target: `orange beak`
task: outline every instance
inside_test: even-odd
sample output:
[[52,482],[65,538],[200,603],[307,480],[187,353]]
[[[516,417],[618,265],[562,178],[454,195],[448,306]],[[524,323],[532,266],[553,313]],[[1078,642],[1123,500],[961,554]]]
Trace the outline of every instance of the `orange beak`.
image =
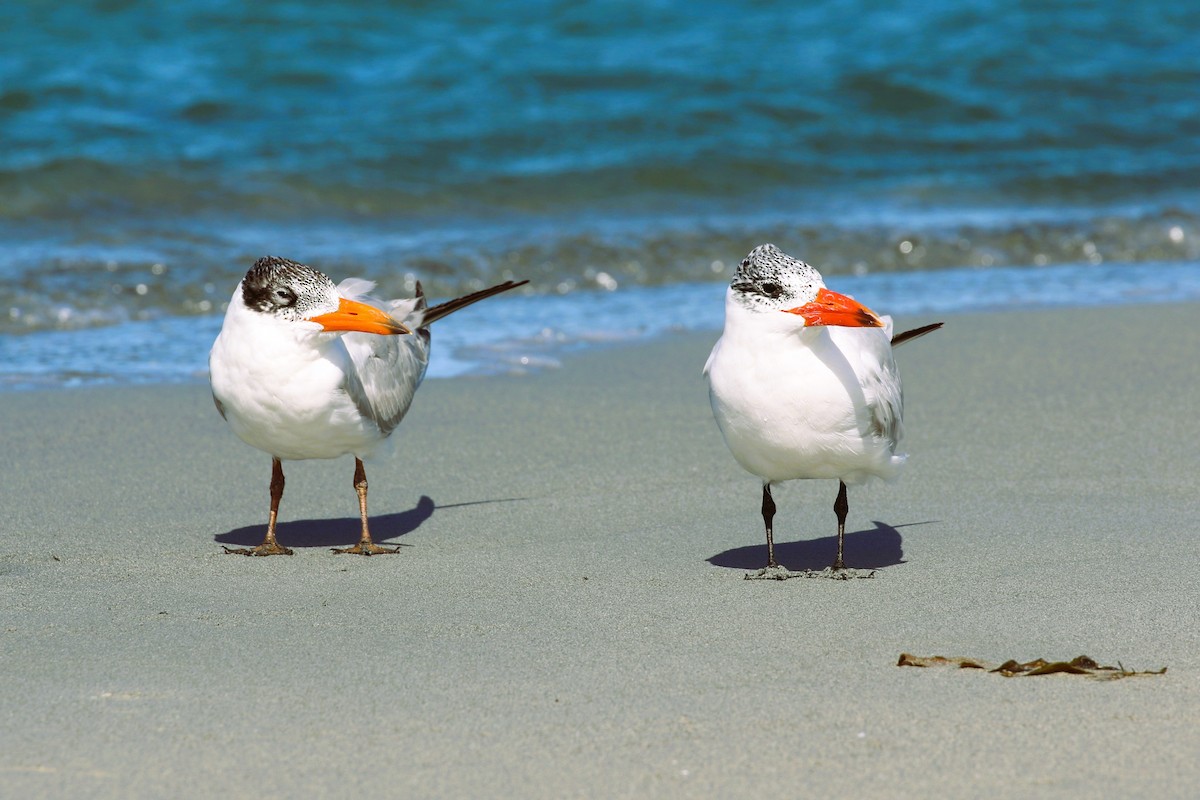
[[847,296],[823,288],[818,291],[815,300],[802,306],[790,309],[784,309],[785,313],[792,313],[804,318],[808,326],[883,327],[883,322],[873,311]]
[[385,312],[367,304],[347,299],[341,297],[337,311],[309,318],[309,321],[318,323],[327,331],[333,332],[342,331],[355,331],[383,335],[410,334],[410,330]]

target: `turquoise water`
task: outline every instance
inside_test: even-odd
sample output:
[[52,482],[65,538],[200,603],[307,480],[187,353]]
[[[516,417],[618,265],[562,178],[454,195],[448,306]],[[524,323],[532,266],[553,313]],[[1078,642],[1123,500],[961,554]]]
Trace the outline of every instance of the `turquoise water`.
[[[7,3],[0,14],[0,386],[196,379],[232,289],[254,258],[271,253],[311,263],[336,278],[359,274],[379,281],[381,295],[404,295],[417,277],[438,297],[512,276],[531,279],[532,298],[514,298],[444,323],[433,366],[441,375],[508,362],[552,363],[563,348],[694,323],[654,315],[656,298],[693,293],[717,326],[727,267],[767,240],[820,267],[834,286],[851,286],[880,310],[901,313],[920,300],[940,310],[1004,306],[1005,286],[1060,271],[1078,291],[1051,293],[1043,302],[1080,304],[1195,297],[1191,271],[1200,260],[1200,5],[1151,2],[824,2],[460,3],[116,2],[71,3]],[[930,271],[916,298],[892,295],[895,277]],[[493,317],[506,316],[501,353],[479,347],[498,340]]]

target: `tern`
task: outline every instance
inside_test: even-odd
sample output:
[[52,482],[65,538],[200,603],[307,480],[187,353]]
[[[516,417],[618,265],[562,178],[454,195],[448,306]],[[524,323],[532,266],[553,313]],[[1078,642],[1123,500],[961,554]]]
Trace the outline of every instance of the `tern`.
[[352,454],[355,458],[353,485],[359,500],[362,534],[357,545],[333,552],[369,555],[397,552],[373,543],[368,527],[366,475],[362,459],[375,453],[387,441],[408,410],[426,371],[430,349],[430,324],[471,304],[528,283],[509,281],[429,308],[419,282],[414,297],[384,302],[367,297],[375,283],[353,277],[336,285],[324,273],[303,264],[279,257],[264,257],[255,262],[235,290],[209,358],[211,390],[218,411],[243,441],[271,455],[270,508],[266,536],[258,547],[225,551],[252,556],[291,555],[292,551],[276,542],[276,521],[285,483],[282,460],[330,459]]
[[774,560],[773,521],[776,510],[770,486],[795,479],[837,479],[840,487],[833,507],[837,518],[837,549],[832,571],[844,571],[843,548],[845,522],[848,512],[847,484],[860,484],[871,478],[895,479],[907,457],[896,450],[903,437],[901,380],[892,353],[893,346],[942,327],[939,322],[892,337],[892,319],[880,316],[850,297],[828,290],[817,270],[768,243],[755,248],[738,266],[726,294],[725,326],[703,369],[709,383],[711,407],[724,440],[740,466],[762,480],[762,515],[766,531],[767,566],[753,577],[782,578],[791,575]]

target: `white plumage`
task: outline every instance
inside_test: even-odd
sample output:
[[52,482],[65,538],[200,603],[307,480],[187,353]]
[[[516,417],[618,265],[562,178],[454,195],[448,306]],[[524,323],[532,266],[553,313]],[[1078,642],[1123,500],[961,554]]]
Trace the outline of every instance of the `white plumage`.
[[268,257],[257,261],[233,293],[221,330],[210,352],[210,380],[216,407],[243,441],[272,455],[271,510],[266,538],[260,547],[235,552],[250,555],[291,554],[275,541],[275,522],[284,484],[281,461],[354,455],[356,462],[354,484],[360,500],[363,536],[357,546],[336,551],[368,554],[396,552],[373,544],[367,527],[365,471],[361,459],[377,454],[409,409],[429,363],[430,323],[470,304],[523,284],[512,281],[429,308],[418,283],[417,297],[383,302],[368,296],[375,284],[353,277],[336,286],[321,272],[287,259]]
[[835,510],[838,515],[838,555],[832,568],[843,570],[842,545],[847,504],[844,485],[861,483],[873,477],[895,478],[907,457],[896,450],[903,437],[903,406],[901,382],[892,353],[892,322],[847,297],[827,290],[817,270],[768,244],[754,249],[739,267],[727,292],[725,327],[703,370],[708,379],[713,412],[725,441],[738,463],[763,482],[763,513],[768,545],[768,562],[763,577],[777,577],[772,525],[775,510],[770,485],[796,479],[839,479],[840,485]]
[[894,452],[902,437],[902,394],[886,328],[805,328],[796,317],[774,316],[760,320],[732,320],[734,316],[751,314],[730,297],[726,327],[705,368],[710,384],[710,397],[719,427],[735,459],[749,472],[771,482],[808,478],[834,478],[857,484],[871,476],[892,478],[903,464],[905,456]]

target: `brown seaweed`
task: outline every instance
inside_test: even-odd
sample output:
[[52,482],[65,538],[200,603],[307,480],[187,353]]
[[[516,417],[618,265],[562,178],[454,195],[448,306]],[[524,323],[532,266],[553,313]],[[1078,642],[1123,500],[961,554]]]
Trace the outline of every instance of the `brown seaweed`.
[[949,666],[964,669],[978,669],[1008,677],[1048,675],[1060,673],[1085,676],[1097,680],[1109,680],[1137,676],[1160,675],[1167,673],[1166,666],[1158,670],[1135,671],[1126,669],[1118,661],[1118,666],[1103,666],[1084,654],[1069,661],[1049,661],[1040,658],[1023,663],[1011,658],[998,666],[992,666],[982,660],[960,657],[931,656],[925,657],[902,653],[896,666],[925,667]]

